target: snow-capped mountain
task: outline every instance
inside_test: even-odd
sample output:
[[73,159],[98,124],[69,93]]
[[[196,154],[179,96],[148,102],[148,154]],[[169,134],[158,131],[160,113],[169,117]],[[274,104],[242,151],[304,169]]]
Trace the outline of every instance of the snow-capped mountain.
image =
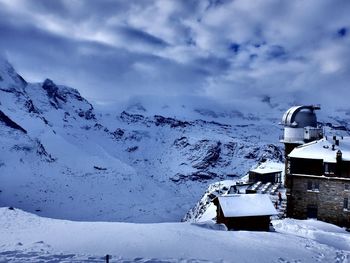
[[[1,149],[0,164],[0,206],[14,206],[43,216],[76,220],[105,221],[150,222],[179,221],[200,198],[209,184],[219,180],[243,176],[251,167],[267,160],[283,161],[282,145],[278,141],[282,128],[278,124],[280,116],[288,106],[277,106],[263,100],[265,110],[257,112],[251,111],[227,110],[199,107],[186,108],[187,115],[182,112],[175,116],[170,114],[172,106],[160,107],[157,114],[140,102],[131,104],[122,111],[105,111],[97,110],[74,89],[56,84],[48,79],[41,83],[27,83],[6,60],[0,60],[0,145]],[[335,127],[346,132],[348,128],[346,122],[347,111],[343,110],[342,115],[336,119],[327,118],[327,127]]]

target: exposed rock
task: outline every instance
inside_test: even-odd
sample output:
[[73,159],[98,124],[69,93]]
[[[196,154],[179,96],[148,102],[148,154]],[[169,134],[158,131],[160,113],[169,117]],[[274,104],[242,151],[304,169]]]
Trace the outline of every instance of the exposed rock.
[[111,133],[115,139],[121,139],[123,136],[125,132],[125,131],[119,128],[118,128],[113,132]]
[[178,173],[173,176],[169,178],[171,179],[170,180],[174,182],[179,182],[184,179],[188,177],[187,176],[183,174]]
[[284,157],[283,150],[275,145],[273,144],[268,144],[268,145],[263,147],[263,151],[262,155],[258,158],[258,161],[261,162],[264,160],[272,160],[280,162],[282,162],[284,161]]
[[103,127],[104,126],[99,123],[96,123],[94,126],[95,129],[101,130]]
[[97,170],[104,171],[108,169],[106,168],[105,168],[97,166],[92,166],[95,167],[93,168]]
[[177,183],[190,180],[191,181],[199,181],[201,182],[214,179],[219,177],[216,173],[207,171],[198,171],[188,174],[184,174],[178,173],[171,177],[170,176],[170,180]]
[[6,115],[0,110],[0,121],[5,124],[5,125],[14,129],[16,129],[26,134],[27,134],[27,131],[15,122],[13,121]]
[[177,139],[176,139],[173,144],[178,148],[185,148],[190,145],[189,142],[188,138],[186,137],[182,137]]
[[138,148],[138,146],[135,146],[127,148],[127,151],[130,152],[135,152]]
[[197,172],[192,173],[189,177],[192,181],[204,181],[216,178],[219,176],[216,173],[207,171],[199,171]]
[[33,151],[33,147],[28,145],[23,145],[23,144],[21,145],[17,144],[13,146],[12,149],[13,150],[18,151],[29,152]]
[[230,143],[223,144],[223,149],[224,147],[227,152],[228,157],[229,156],[233,156],[235,153],[238,145],[237,142],[228,142]]
[[26,86],[28,84],[21,75],[17,74],[16,73],[17,81],[19,81],[21,85]]
[[199,162],[193,165],[194,168],[199,169],[205,169],[211,166],[211,167],[215,167],[216,164],[220,157],[221,149],[221,142],[219,141],[214,145],[210,146],[210,147],[207,152],[203,159]]
[[128,123],[133,123],[143,121],[145,120],[145,117],[143,115],[137,114],[131,114],[127,112],[123,111],[120,116],[121,120],[122,120]]
[[155,115],[154,118],[156,127],[157,126],[162,125],[160,126],[169,125],[170,125],[171,128],[175,128],[180,127],[185,128],[185,127],[190,125],[190,123],[186,121],[182,121],[175,119],[167,117],[164,117],[159,115]]
[[48,153],[45,148],[41,143],[39,140],[36,140],[37,149],[36,153],[43,158],[44,158],[44,160],[48,162],[53,162],[57,160],[51,156],[52,155]]
[[146,131],[141,130],[137,130],[135,131],[131,131],[127,137],[124,139],[128,140],[140,142],[141,140],[146,138],[150,138],[150,136],[148,132]]
[[94,116],[92,105],[91,108],[89,110],[85,111],[85,119],[89,120],[91,119],[95,119],[95,114]]
[[205,126],[211,125],[220,127],[226,129],[230,129],[232,128],[231,125],[221,123],[214,121],[198,120],[195,121],[190,124],[196,125]]
[[58,91],[59,91],[57,86],[56,85],[52,80],[48,79],[47,79],[43,82],[42,87],[45,91],[46,91],[50,101],[50,104],[57,109],[60,108],[60,104],[58,100],[58,99],[64,102],[66,102],[66,98],[62,96],[61,95]]
[[30,99],[25,102],[25,106],[27,109],[29,113],[33,113],[40,114],[40,112],[34,105],[32,100]]
[[84,118],[88,120],[95,119],[95,113],[94,115],[93,110],[91,107],[89,110],[85,111],[81,109],[79,109],[78,114],[79,117]]
[[227,117],[234,118],[244,118],[244,114],[237,110],[226,111],[222,112],[218,112],[210,109],[202,108],[198,108],[193,110],[203,116],[207,116],[213,118],[223,118]]
[[253,151],[251,151],[247,154],[243,157],[245,158],[248,159],[256,159],[258,155],[258,153],[260,149],[259,147],[256,147],[251,150]]

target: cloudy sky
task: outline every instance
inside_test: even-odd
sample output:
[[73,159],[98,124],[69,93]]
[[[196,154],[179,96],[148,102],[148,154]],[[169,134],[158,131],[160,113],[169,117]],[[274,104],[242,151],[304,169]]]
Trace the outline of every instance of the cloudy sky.
[[48,77],[59,83],[75,87],[90,100],[102,102],[116,101],[143,95],[203,97],[226,103],[236,100],[269,96],[273,99],[318,103],[328,103],[332,101],[345,106],[350,97],[350,0],[232,0],[71,0],[0,0],[0,51],[28,81],[42,81]]

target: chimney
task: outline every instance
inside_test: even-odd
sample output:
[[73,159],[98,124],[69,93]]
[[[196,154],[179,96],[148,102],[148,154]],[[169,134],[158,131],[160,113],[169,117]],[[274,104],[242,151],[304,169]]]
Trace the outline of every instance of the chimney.
[[339,149],[336,154],[336,176],[340,176],[339,177],[341,176],[342,166],[342,153]]
[[339,146],[339,140],[337,140],[339,139],[335,140],[335,145],[338,146]]

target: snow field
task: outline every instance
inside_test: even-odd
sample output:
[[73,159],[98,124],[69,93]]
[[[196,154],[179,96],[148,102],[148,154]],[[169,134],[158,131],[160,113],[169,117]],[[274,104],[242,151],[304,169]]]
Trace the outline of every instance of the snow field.
[[321,222],[311,220],[305,221],[288,219],[274,221],[275,232],[222,231],[212,223],[203,224],[179,223],[139,224],[132,223],[100,222],[77,222],[44,218],[16,209],[0,208],[0,227],[1,231],[0,248],[0,260],[4,261],[21,262],[45,256],[47,261],[64,262],[64,257],[79,262],[88,261],[88,258],[98,259],[109,253],[118,262],[125,262],[129,260],[133,262],[199,262],[203,261],[218,262],[346,262],[350,259],[349,242],[349,236],[343,229]]

